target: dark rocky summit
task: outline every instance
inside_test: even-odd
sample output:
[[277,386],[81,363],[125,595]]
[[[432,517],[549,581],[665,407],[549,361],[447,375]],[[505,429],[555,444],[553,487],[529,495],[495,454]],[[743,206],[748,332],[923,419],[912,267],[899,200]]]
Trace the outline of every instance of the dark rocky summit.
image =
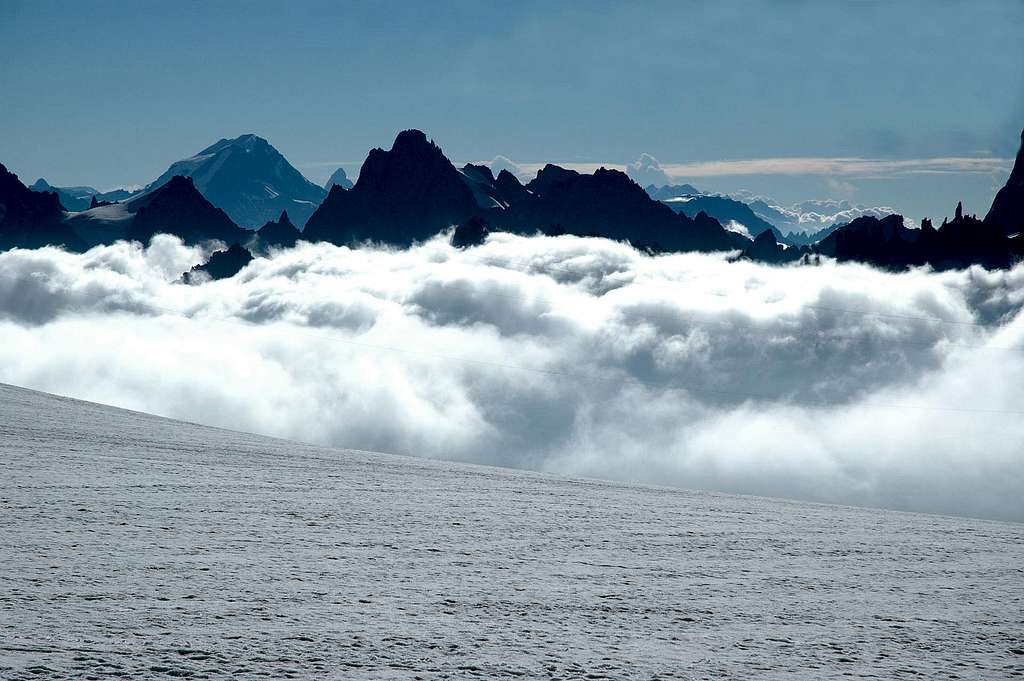
[[71,250],[84,250],[86,245],[65,223],[65,211],[56,192],[40,192],[31,190],[21,183],[17,176],[0,163],[0,249],[21,248],[36,248],[48,245],[63,246]]
[[[525,186],[527,192],[503,211],[491,211],[487,217],[493,228],[522,233],[543,232],[549,234],[567,233],[582,236],[595,236],[631,242],[634,246],[655,251],[707,251],[743,249],[751,242],[738,234],[725,230],[718,221],[701,212],[693,218],[677,213],[652,198],[623,172],[601,168],[592,174],[582,174],[549,164],[539,171],[537,177]],[[515,178],[504,180],[508,186]],[[507,188],[505,195],[514,193]]]
[[233,277],[254,259],[251,253],[238,243],[234,243],[226,250],[214,252],[208,262],[202,265],[196,265],[188,272],[183,275],[183,280],[189,284],[200,284],[208,280],[218,280]]
[[549,163],[537,172],[537,176],[526,185],[526,189],[533,194],[539,196],[548,194],[552,187],[559,183],[568,183],[581,175],[577,171],[563,168],[559,166]]
[[487,222],[482,218],[475,216],[464,223],[458,226],[453,232],[451,239],[452,246],[459,248],[464,248],[479,245],[483,243],[490,232]]
[[1018,152],[1010,175],[1005,185],[997,192],[990,209],[985,218],[986,224],[998,226],[1007,234],[1018,234],[1024,231],[1024,130],[1021,134],[1021,146]]
[[513,174],[503,171],[496,178],[486,166],[469,164],[458,170],[421,131],[409,130],[400,133],[390,151],[372,150],[353,189],[347,191],[336,186],[307,224],[304,236],[311,240],[324,240],[339,244],[374,241],[403,246],[429,238],[452,225],[460,226],[459,239],[468,232],[471,217],[480,217],[494,229],[521,233],[570,234],[626,240],[639,247],[662,251],[743,249],[750,241],[725,229],[706,213],[693,218],[678,214],[651,198],[623,172],[601,169],[590,175],[548,164],[524,187]]
[[668,185],[657,187],[652,184],[646,187],[645,190],[652,199],[663,201],[678,197],[702,195],[702,192],[690,184],[674,185]]
[[508,205],[510,205],[528,200],[532,195],[531,191],[522,185],[518,178],[506,169],[502,169],[495,179],[495,187]]
[[780,264],[797,261],[810,253],[810,249],[806,247],[785,246],[776,239],[774,230],[768,229],[757,235],[751,245],[743,251],[742,256],[748,259],[774,264]]
[[148,244],[154,234],[163,233],[179,236],[186,244],[196,244],[210,240],[218,240],[226,243],[245,242],[252,236],[251,232],[235,225],[223,210],[212,205],[197,189],[191,178],[175,176],[165,184],[137,199],[135,205],[135,215],[126,233],[126,238]]
[[339,244],[351,244],[367,241],[404,245],[429,238],[453,225],[460,224],[481,211],[472,191],[459,172],[442,153],[441,149],[418,130],[406,130],[398,134],[389,152],[379,148],[371,150],[361,169],[356,184],[348,191],[335,184],[325,200],[307,222],[303,235],[311,241],[321,240]]
[[294,226],[289,217],[287,211],[283,211],[277,221],[269,221],[259,229],[250,243],[250,248],[258,252],[265,252],[270,248],[289,248],[295,245],[302,235],[298,228]]
[[481,209],[486,210],[493,208],[504,209],[510,205],[510,199],[506,197],[498,186],[490,168],[484,165],[467,164],[460,170],[464,181],[473,193],[474,198]]

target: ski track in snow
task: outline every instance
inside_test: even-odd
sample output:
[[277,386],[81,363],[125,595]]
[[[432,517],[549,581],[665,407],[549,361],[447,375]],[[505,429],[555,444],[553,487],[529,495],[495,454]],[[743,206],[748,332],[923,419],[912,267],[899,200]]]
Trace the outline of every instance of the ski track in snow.
[[0,678],[314,677],[343,679],[551,678],[935,678],[990,679],[1024,675],[1024,546],[1021,525],[566,479],[535,474],[308,446],[192,425],[0,385]]

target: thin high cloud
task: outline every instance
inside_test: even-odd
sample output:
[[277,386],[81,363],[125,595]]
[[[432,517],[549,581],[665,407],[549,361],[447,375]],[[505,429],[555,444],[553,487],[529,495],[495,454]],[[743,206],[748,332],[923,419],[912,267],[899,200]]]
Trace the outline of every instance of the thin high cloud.
[[[669,176],[672,181],[680,181],[697,177],[708,177],[758,175],[827,175],[832,176],[877,177],[923,174],[982,174],[1005,173],[1010,170],[1014,159],[1004,158],[954,157],[898,160],[845,157],[830,158],[814,157],[776,158],[704,161],[684,163],[658,163],[658,168]],[[590,174],[601,167],[628,171],[637,164],[595,163],[578,163],[569,162],[557,164]],[[544,163],[519,163],[520,168],[525,172],[534,173],[543,167]]]
[[[1000,175],[1010,172],[1013,158],[989,157],[947,157],[897,160],[848,157],[800,157],[701,161],[683,163],[663,163],[648,153],[644,153],[633,163],[584,163],[568,161],[553,163],[583,173],[592,173],[600,168],[619,170],[629,175],[643,187],[652,184],[656,186],[691,181],[695,178],[762,175],[793,176],[820,175],[830,177],[854,177],[862,179],[876,179],[917,175]],[[547,162],[515,162],[505,156],[499,155],[488,161],[471,161],[490,166],[495,175],[503,169],[507,169],[522,180],[529,181]],[[362,163],[351,161],[326,161],[297,165],[313,176],[326,178],[327,169],[358,167]],[[464,162],[455,162],[458,167]]]
[[254,261],[233,279],[191,287],[174,281],[206,253],[161,235],[147,248],[121,243],[76,255],[52,249],[0,253],[0,381],[198,422],[324,444],[620,480],[911,510],[1024,520],[1024,418],[1024,266],[1005,272],[885,273],[858,265],[777,268],[698,253],[651,257],[605,239],[493,235],[480,247],[457,251],[440,238],[407,250],[305,244]]

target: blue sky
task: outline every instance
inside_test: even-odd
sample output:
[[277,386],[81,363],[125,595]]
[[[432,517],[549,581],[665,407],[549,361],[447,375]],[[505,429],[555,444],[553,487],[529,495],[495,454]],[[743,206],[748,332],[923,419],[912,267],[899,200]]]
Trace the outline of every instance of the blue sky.
[[[369,148],[389,145],[398,129],[423,128],[456,161],[489,160],[500,153],[524,165],[542,162],[625,164],[651,153],[679,179],[709,190],[751,189],[786,201],[827,197],[894,206],[912,217],[939,214],[962,197],[969,212],[985,213],[995,187],[1003,183],[1024,122],[1024,13],[1022,2],[822,3],[811,2],[647,3],[326,3],[59,3],[0,0],[0,160],[29,182],[42,175],[55,184],[89,184],[103,188],[151,181],[175,161],[221,138],[253,131],[267,138],[312,179],[322,181],[338,163],[354,174]],[[881,161],[965,158],[961,161],[896,164]],[[880,163],[847,163],[852,157]]]

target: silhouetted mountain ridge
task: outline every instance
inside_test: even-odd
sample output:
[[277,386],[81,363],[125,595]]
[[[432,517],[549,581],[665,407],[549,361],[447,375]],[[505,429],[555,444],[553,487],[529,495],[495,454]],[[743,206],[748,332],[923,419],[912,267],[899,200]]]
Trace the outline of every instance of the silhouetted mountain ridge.
[[[461,247],[481,243],[492,229],[524,234],[595,236],[623,241],[654,252],[693,251],[738,251],[745,257],[772,263],[794,262],[811,255],[822,255],[894,269],[924,265],[945,269],[976,264],[994,268],[1009,267],[1024,255],[1024,237],[1012,237],[1022,229],[1021,203],[1024,190],[1024,133],[1015,165],[984,221],[964,215],[961,207],[937,229],[926,219],[919,230],[906,226],[901,215],[863,216],[819,233],[823,240],[810,248],[800,241],[818,236],[792,237],[789,248],[779,242],[787,239],[745,203],[716,195],[687,195],[676,211],[653,197],[622,172],[601,168],[589,175],[548,163],[525,186],[506,169],[495,177],[488,166],[469,164],[457,169],[421,130],[399,132],[390,150],[371,149],[351,190],[336,183],[310,218],[304,233],[291,221],[291,209],[279,209],[254,233],[237,225],[198,188],[201,181],[224,200],[247,202],[254,196],[245,188],[256,182],[269,195],[277,192],[262,180],[271,177],[313,187],[264,140],[254,135],[222,140],[174,166],[188,175],[162,176],[145,191],[113,204],[101,199],[98,193],[89,194],[91,208],[67,215],[56,192],[31,190],[0,165],[0,248],[62,245],[74,251],[124,238],[147,243],[156,232],[176,235],[191,244],[214,240],[247,245],[257,251],[294,245],[299,239],[347,244],[369,241],[401,246],[428,239],[455,225],[451,243]],[[712,214],[744,224],[756,237],[753,241],[724,228]],[[50,186],[40,179],[35,189]]]
[[655,200],[664,201],[677,197],[702,195],[703,193],[695,187],[689,184],[675,185],[667,185],[659,187],[652,184],[645,187],[645,191]]
[[256,235],[250,243],[250,247],[257,251],[264,252],[271,247],[282,248],[288,248],[294,246],[303,235],[292,223],[285,210],[276,221],[270,221],[257,230]]
[[182,277],[186,284],[200,284],[207,280],[219,280],[233,277],[254,259],[251,253],[238,243],[234,243],[228,249],[214,252],[206,263],[194,266],[190,271],[185,273]]
[[16,175],[0,163],[0,249],[21,248],[36,248],[47,245],[62,245],[73,250],[79,250],[85,245],[64,222],[65,211],[56,192],[35,192],[23,185]]
[[[537,177],[526,185],[527,194],[512,202],[507,210],[490,212],[488,219],[493,228],[522,233],[532,233],[538,230],[548,234],[566,233],[581,236],[596,236],[629,242],[635,246],[656,251],[678,251],[697,250],[706,251],[743,249],[750,241],[726,230],[715,220],[702,212],[693,218],[677,213],[651,197],[624,172],[602,168],[589,175],[549,164],[538,172]],[[507,184],[517,180],[510,175]]]
[[815,247],[816,252],[833,257],[841,261],[859,261],[889,269],[902,269],[914,266],[929,265],[940,270],[965,268],[975,264],[990,268],[1007,268],[1019,260],[1024,253],[1024,241],[1019,237],[1011,239],[1002,227],[980,220],[975,216],[963,216],[962,205],[958,203],[954,219],[945,221],[936,229],[926,217],[920,229],[906,228],[902,216],[894,214],[881,219],[871,216],[860,217],[838,228]]
[[1021,134],[1021,145],[1016,156],[1014,164],[1006,184],[997,192],[990,209],[985,219],[986,223],[1000,227],[1008,234],[1024,232],[1024,130]]
[[252,233],[236,225],[223,210],[212,205],[198,190],[191,177],[175,176],[164,184],[148,193],[140,200],[134,217],[126,233],[126,238],[139,241],[145,244],[157,233],[166,233],[180,237],[186,244],[197,244],[211,239],[231,243],[246,241]]
[[321,205],[308,220],[304,234],[306,239],[327,241],[338,244],[351,244],[367,240],[398,245],[406,245],[428,238],[453,225],[460,224],[481,211],[476,199],[460,173],[443,154],[440,148],[420,130],[406,130],[398,134],[390,150],[372,149],[361,168],[356,184],[349,191],[335,185]]

